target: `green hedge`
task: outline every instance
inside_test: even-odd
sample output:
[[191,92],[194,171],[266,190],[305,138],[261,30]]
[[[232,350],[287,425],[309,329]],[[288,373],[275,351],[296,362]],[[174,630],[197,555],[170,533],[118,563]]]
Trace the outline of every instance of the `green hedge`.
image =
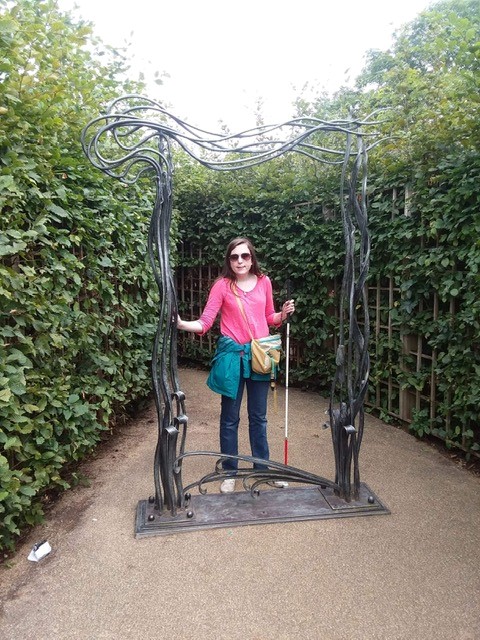
[[[369,201],[372,254],[370,283],[391,277],[399,292],[393,306],[385,310],[385,323],[390,322],[395,331],[372,336],[370,350],[372,357],[371,384],[390,377],[399,388],[423,391],[428,398],[432,369],[427,367],[418,371],[410,356],[403,353],[402,337],[409,334],[422,336],[427,353],[437,352],[434,368],[437,387],[437,405],[434,420],[425,408],[415,412],[410,428],[420,436],[431,433],[470,452],[479,450],[478,408],[479,404],[480,284],[479,274],[480,256],[480,196],[477,185],[480,178],[480,162],[476,154],[460,153],[415,173],[409,186],[408,211],[404,210],[405,188],[398,188],[395,202],[391,199],[395,176],[380,174],[378,165],[370,180]],[[292,279],[297,309],[290,336],[302,347],[303,362],[290,371],[291,383],[309,384],[328,393],[334,369],[333,339],[337,330],[335,308],[337,299],[331,283],[340,281],[343,269],[343,233],[336,200],[337,179],[327,171],[323,180],[314,180],[298,165],[296,178],[286,159],[245,175],[244,182],[236,176],[213,176],[206,174],[201,188],[191,189],[192,172],[184,180],[179,176],[176,200],[181,219],[180,228],[185,246],[192,247],[192,255],[208,256],[208,261],[184,257],[181,264],[186,270],[204,264],[220,264],[227,241],[237,235],[249,235],[257,246],[262,264],[273,279],[279,303],[284,297],[283,284],[287,277]],[[185,341],[183,355],[206,363],[211,355],[207,346],[200,350],[198,342]],[[439,301],[439,309],[433,308],[434,293]],[[381,403],[377,408],[387,417]],[[197,170],[197,181],[203,170]]]
[[[375,398],[376,385],[392,381],[398,392],[411,390],[417,406],[409,426],[419,436],[431,433],[471,453],[479,449],[480,297],[479,263],[480,259],[479,122],[479,66],[480,16],[476,0],[446,0],[434,4],[398,32],[388,51],[371,51],[354,89],[346,88],[331,97],[321,96],[310,104],[300,96],[297,102],[298,115],[332,120],[344,117],[353,103],[363,116],[379,109],[377,128],[385,134],[384,142],[370,153],[368,204],[372,242],[370,285],[394,281],[396,299],[382,310],[382,321],[392,329],[372,336],[370,348],[372,361],[370,401],[387,417],[389,409]],[[339,173],[291,155],[256,170],[218,176],[194,167],[177,177],[177,205],[181,213],[184,243],[202,251],[212,263],[220,262],[227,242],[237,234],[250,236],[260,250],[262,262],[274,280],[280,300],[284,279],[293,279],[297,310],[291,333],[304,351],[303,365],[291,372],[291,382],[311,382],[328,391],[334,368],[335,302],[332,284],[341,278],[343,266],[343,235],[338,214]],[[403,348],[405,336],[420,336],[428,367]],[[435,413],[423,398],[433,398],[432,387],[436,386]],[[402,202],[409,200],[406,215]]]
[[[391,219],[392,204],[390,194],[380,192],[381,176],[375,181],[378,191],[371,204],[372,216],[373,254],[372,277],[392,277],[400,291],[399,303],[389,311],[391,321],[398,330],[398,336],[411,334],[423,336],[427,351],[436,355],[433,367],[436,383],[437,414],[432,421],[428,406],[416,411],[410,428],[420,436],[431,433],[468,451],[478,451],[480,447],[479,411],[480,389],[478,383],[480,372],[480,194],[478,187],[480,176],[480,160],[478,154],[459,153],[444,157],[438,164],[414,175],[411,183],[410,216],[398,215]],[[428,367],[418,374],[411,371],[416,368],[406,356],[391,359],[386,353],[402,351],[398,341],[390,344],[375,364],[377,376],[382,374],[388,361],[390,370],[401,386],[422,389],[430,384]],[[379,344],[372,344],[374,353],[379,350]]]
[[[336,330],[336,299],[332,289],[335,281],[341,281],[344,266],[343,235],[338,203],[340,171],[323,170],[322,180],[318,179],[318,168],[310,161],[305,162],[291,156],[286,156],[250,171],[244,171],[233,174],[216,174],[200,167],[177,175],[175,198],[180,220],[180,234],[185,244],[192,248],[193,255],[208,256],[209,264],[222,264],[226,244],[236,235],[245,235],[254,241],[260,262],[272,280],[277,303],[286,298],[285,281],[290,278],[297,309],[291,328],[292,341],[301,345],[302,352],[309,355],[303,358],[303,364],[290,372],[290,382],[326,389],[333,375],[334,359],[332,352],[332,337]],[[207,349],[200,350],[196,342],[186,341],[186,356],[208,362],[210,355]],[[183,266],[190,267],[193,261],[184,256]]]
[[[150,391],[148,365],[158,306],[150,267],[145,260],[146,227],[155,196],[148,183],[128,188],[98,173],[86,162],[79,144],[81,128],[116,96],[143,92],[142,84],[124,81],[128,67],[123,53],[94,40],[89,26],[60,13],[54,0],[0,0],[0,447],[0,548],[12,548],[22,528],[42,518],[42,493],[49,487],[67,487],[66,466],[87,454],[127,405]],[[480,296],[479,195],[477,54],[478,14],[474,1],[453,0],[424,15],[410,31],[406,30],[389,54],[374,53],[357,91],[345,91],[328,103],[298,106],[327,117],[345,116],[345,106],[357,100],[366,113],[376,106],[403,106],[394,126],[395,140],[372,155],[369,201],[373,252],[371,279],[394,278],[401,296],[387,314],[398,330],[393,339],[382,336],[372,341],[372,381],[381,380],[387,370],[402,387],[420,388],[429,383],[423,371],[410,375],[408,360],[401,353],[401,335],[420,332],[438,356],[434,366],[441,397],[435,423],[420,410],[411,425],[418,435],[431,432],[470,451],[478,450]],[[174,196],[182,239],[218,265],[227,242],[235,235],[249,235],[259,249],[261,262],[272,277],[279,301],[285,279],[291,278],[298,307],[291,337],[303,346],[305,364],[291,372],[291,381],[328,389],[334,368],[332,337],[336,331],[334,281],[341,278],[343,266],[343,233],[338,215],[338,173],[291,155],[254,170],[218,175],[179,157]],[[399,210],[392,216],[392,188],[411,188],[409,217]],[[440,299],[440,314],[431,307],[434,294]],[[195,342],[195,357],[207,358]]]
[[54,1],[1,2],[0,51],[2,80],[0,94],[0,548],[10,548],[25,525],[36,523],[42,518],[42,495],[47,488],[68,486],[64,468],[86,455],[129,403],[148,394],[151,387],[148,364],[156,321],[156,305],[151,269],[146,260],[146,236],[155,194],[148,184],[128,189],[93,169],[83,155],[80,144],[81,128],[114,96],[143,88],[121,80],[125,67],[121,54],[107,49],[102,64],[90,53],[92,42],[89,26],[76,24],[59,12]]

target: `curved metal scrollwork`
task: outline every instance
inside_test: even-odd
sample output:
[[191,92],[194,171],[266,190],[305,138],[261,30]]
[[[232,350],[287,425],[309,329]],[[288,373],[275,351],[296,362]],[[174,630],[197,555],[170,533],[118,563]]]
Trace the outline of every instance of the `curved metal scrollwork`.
[[[335,461],[335,481],[271,461],[261,461],[267,470],[240,469],[238,474],[254,495],[259,484],[279,479],[331,487],[341,497],[348,501],[357,495],[360,486],[359,455],[364,423],[363,405],[368,383],[369,369],[368,343],[369,323],[365,284],[368,272],[370,248],[366,204],[367,156],[369,149],[380,142],[371,116],[362,121],[352,118],[327,122],[316,118],[296,118],[281,124],[257,127],[234,135],[211,133],[190,125],[175,117],[155,102],[141,96],[129,95],[114,101],[106,113],[92,120],[82,133],[82,148],[92,164],[103,172],[128,184],[133,184],[144,174],[153,174],[156,186],[156,196],[148,236],[148,253],[160,295],[158,326],[153,346],[151,371],[158,419],[158,437],[154,463],[155,506],[158,511],[168,510],[174,518],[178,509],[185,509],[189,489],[196,485],[202,492],[206,483],[226,476],[221,467],[221,454],[217,452],[185,452],[188,421],[185,406],[185,394],[180,390],[177,367],[177,299],[171,270],[169,241],[172,215],[172,187],[173,165],[171,150],[172,140],[201,164],[218,171],[233,171],[260,164],[289,152],[295,152],[319,162],[342,166],[340,196],[345,242],[345,267],[340,300],[339,344],[336,357],[336,371],[332,385],[329,414]],[[182,481],[182,461],[193,455],[215,456],[218,460],[214,471],[185,488]],[[248,456],[237,456],[237,460],[252,464],[259,461]],[[328,138],[329,147],[319,144],[323,136]]]

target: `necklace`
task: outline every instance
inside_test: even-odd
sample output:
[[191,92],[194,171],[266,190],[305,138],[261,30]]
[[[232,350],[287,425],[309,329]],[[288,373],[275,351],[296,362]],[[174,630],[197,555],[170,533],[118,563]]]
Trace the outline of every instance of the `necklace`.
[[[252,291],[255,287],[257,283],[257,276],[253,276],[253,278],[249,278],[244,280],[239,280],[237,279],[235,284],[237,289],[245,296]],[[244,286],[240,286],[240,282],[242,285]]]

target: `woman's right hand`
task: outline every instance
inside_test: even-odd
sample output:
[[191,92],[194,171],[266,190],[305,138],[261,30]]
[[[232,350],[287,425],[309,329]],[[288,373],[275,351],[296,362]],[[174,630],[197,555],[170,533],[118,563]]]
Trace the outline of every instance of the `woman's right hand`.
[[190,321],[182,320],[178,314],[177,317],[177,329],[189,332],[198,333],[203,333],[203,326],[198,320],[194,320]]

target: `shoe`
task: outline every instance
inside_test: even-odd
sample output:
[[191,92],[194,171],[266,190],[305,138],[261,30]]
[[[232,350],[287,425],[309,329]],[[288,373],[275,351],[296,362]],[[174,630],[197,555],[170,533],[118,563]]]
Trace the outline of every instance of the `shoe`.
[[221,483],[220,490],[221,493],[229,493],[234,492],[235,488],[235,479],[233,478],[227,478]]
[[278,488],[287,488],[289,485],[289,483],[285,481],[280,480],[276,481],[273,481],[272,485]]

